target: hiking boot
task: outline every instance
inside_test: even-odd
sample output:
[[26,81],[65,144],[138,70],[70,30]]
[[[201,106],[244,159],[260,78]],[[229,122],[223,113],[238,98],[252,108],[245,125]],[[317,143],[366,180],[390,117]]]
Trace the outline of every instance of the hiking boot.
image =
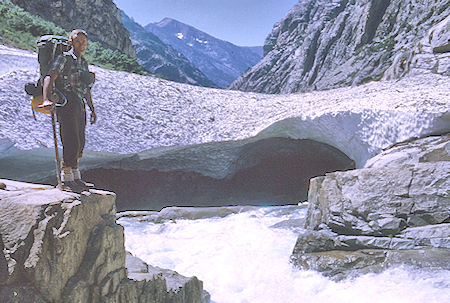
[[75,179],[74,182],[75,182],[79,185],[88,189],[90,188],[94,188],[94,184],[92,183],[86,182],[81,179]]
[[73,181],[64,181],[60,189],[64,191],[72,192],[76,193],[80,193],[86,190],[87,190],[87,188],[78,184],[77,182]]

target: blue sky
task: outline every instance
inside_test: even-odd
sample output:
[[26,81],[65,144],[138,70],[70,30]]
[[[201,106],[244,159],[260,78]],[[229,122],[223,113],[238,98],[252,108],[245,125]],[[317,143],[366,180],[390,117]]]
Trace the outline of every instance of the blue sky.
[[271,31],[274,24],[282,19],[286,14],[299,0],[113,0],[118,7],[140,24],[144,26],[150,23],[159,21],[166,17],[169,17],[190,25],[215,37],[242,46],[262,46],[266,37]]

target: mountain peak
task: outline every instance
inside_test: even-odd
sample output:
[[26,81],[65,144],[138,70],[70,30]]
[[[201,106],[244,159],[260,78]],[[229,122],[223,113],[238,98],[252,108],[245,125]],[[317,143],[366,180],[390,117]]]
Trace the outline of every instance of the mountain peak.
[[221,87],[226,87],[247,69],[257,63],[262,56],[247,48],[237,46],[231,43],[214,37],[192,26],[170,18],[165,18],[157,23],[150,23],[144,28],[159,37],[163,42],[171,46],[184,55],[201,71],[211,80]]
[[165,18],[158,22],[154,23],[153,24],[157,26],[162,27],[169,25],[171,23],[180,23],[180,22],[174,19],[167,17],[165,17]]
[[151,25],[161,28],[175,28],[179,29],[186,28],[184,29],[192,28],[192,27],[184,23],[172,18],[167,17],[156,23],[150,23],[150,24],[145,27],[147,27]]

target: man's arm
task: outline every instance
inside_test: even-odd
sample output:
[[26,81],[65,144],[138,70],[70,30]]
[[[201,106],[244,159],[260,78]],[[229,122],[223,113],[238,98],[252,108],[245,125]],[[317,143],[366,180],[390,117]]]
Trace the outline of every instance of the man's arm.
[[91,93],[90,89],[89,91],[86,95],[86,100],[91,112],[90,121],[91,125],[92,124],[96,123],[97,117],[95,111],[95,110],[92,99]]
[[58,71],[54,70],[52,70],[49,75],[46,76],[43,81],[43,99],[44,101],[41,107],[52,106],[53,102],[48,98],[50,97],[52,92],[53,86],[57,77],[58,77]]

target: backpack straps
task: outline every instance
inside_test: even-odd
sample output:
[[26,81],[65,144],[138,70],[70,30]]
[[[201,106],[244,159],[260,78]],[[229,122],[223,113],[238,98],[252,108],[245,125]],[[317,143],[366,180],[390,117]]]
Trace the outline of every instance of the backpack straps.
[[64,67],[62,71],[58,76],[57,80],[54,85],[59,87],[59,89],[64,89],[70,86],[69,80],[71,72],[74,59],[70,53],[68,52],[64,52],[60,55],[65,57],[65,62]]

